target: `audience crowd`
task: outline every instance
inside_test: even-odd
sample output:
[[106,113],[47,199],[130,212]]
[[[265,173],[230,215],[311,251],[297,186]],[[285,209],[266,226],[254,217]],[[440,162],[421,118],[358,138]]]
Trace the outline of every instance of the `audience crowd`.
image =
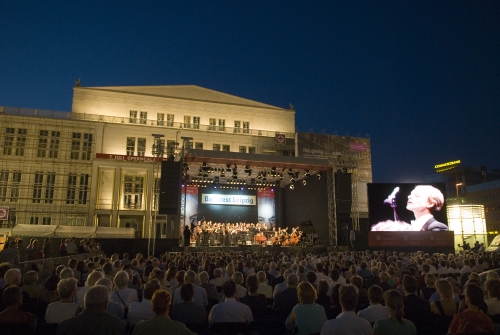
[[[274,325],[284,333],[304,335],[365,334],[451,334],[455,335],[478,334],[500,334],[500,300],[499,257],[495,254],[468,251],[461,254],[429,254],[422,252],[407,253],[382,251],[309,253],[221,251],[207,252],[167,252],[157,257],[145,257],[139,253],[133,258],[128,255],[94,256],[82,262],[70,257],[68,264],[59,264],[51,276],[41,280],[37,271],[22,273],[18,268],[19,241],[15,240],[0,255],[0,271],[0,326],[15,323],[34,333],[40,329],[51,330],[58,334],[160,334],[168,328],[168,334],[200,334],[224,326],[233,326],[235,334],[245,329],[251,333],[259,334],[259,324]],[[74,253],[74,247],[64,243],[66,253]]]

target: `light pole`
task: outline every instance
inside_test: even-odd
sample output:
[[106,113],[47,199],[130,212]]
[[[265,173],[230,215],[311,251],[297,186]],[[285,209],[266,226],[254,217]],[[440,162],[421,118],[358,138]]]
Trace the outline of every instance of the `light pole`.
[[459,196],[459,190],[458,192],[459,186],[462,186],[462,183],[456,183],[456,187],[457,203],[457,208],[459,211],[459,216],[461,228],[462,242],[464,244],[465,244],[464,231],[463,227],[463,223],[462,219],[461,210]]
[[456,200],[458,205],[460,205],[459,194],[459,186],[462,186],[462,183],[456,183],[456,192],[457,198]]

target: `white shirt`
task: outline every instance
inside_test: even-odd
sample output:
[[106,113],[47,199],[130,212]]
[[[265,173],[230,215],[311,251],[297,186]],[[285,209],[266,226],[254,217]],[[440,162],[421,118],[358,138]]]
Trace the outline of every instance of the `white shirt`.
[[426,222],[434,216],[431,214],[425,214],[418,219],[414,220],[411,221],[411,230],[416,231],[420,231]]
[[252,313],[250,307],[244,304],[239,302],[234,298],[226,298],[226,300],[212,307],[208,317],[209,324],[224,322],[242,322],[248,324],[253,321]]
[[144,320],[148,320],[155,314],[152,309],[151,300],[150,300],[144,298],[142,302],[135,302],[131,304],[129,309],[128,316],[128,320],[131,325],[136,325],[139,321]]
[[317,272],[316,274],[317,278],[314,284],[317,286],[319,282],[319,280],[326,280],[328,283],[329,285],[332,281],[332,279],[328,276],[321,272]]
[[460,274],[469,273],[473,272],[472,271],[472,268],[468,267],[470,266],[465,265],[465,267],[464,265],[460,271]]
[[[204,307],[208,305],[208,300],[206,290],[203,288],[198,286],[194,286],[194,298],[193,302],[198,305]],[[180,295],[180,288],[177,288],[174,293],[173,304],[183,303]]]
[[348,312],[344,312],[339,314],[336,319],[329,320],[324,324],[322,329],[320,335],[347,335],[345,334],[354,335],[373,335],[373,331],[372,327],[369,322],[357,316],[353,310]]
[[138,302],[138,295],[137,290],[130,288],[125,288],[121,289],[118,289],[111,293],[111,295],[110,300],[119,304],[123,307],[130,307],[130,305],[134,302]]
[[273,290],[271,286],[265,283],[259,283],[258,290],[257,288],[257,293],[262,294],[264,294],[268,299],[272,299],[273,295]]
[[77,309],[80,305],[73,303],[63,303],[59,301],[49,304],[46,311],[45,316],[46,323],[59,323],[74,316]]
[[378,320],[389,318],[389,313],[386,307],[381,305],[382,304],[373,304],[375,305],[371,305],[365,309],[358,312],[358,316],[366,320],[370,323],[372,323]]

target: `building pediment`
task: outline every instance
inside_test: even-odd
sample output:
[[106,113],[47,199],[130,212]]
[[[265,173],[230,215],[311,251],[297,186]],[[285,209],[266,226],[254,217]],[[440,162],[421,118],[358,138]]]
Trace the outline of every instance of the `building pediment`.
[[120,86],[98,87],[80,87],[85,90],[106,91],[119,93],[170,98],[177,99],[227,104],[252,107],[277,109],[282,111],[286,111],[286,109],[270,105],[247,99],[194,85],[166,85],[164,86]]

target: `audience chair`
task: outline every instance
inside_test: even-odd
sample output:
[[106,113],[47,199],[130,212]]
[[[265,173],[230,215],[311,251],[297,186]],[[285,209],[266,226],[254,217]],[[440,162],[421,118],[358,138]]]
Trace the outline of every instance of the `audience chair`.
[[242,334],[247,335],[248,333],[248,327],[245,323],[239,322],[221,322],[219,323],[215,323],[210,326],[209,330],[209,334],[212,335],[235,335]]

